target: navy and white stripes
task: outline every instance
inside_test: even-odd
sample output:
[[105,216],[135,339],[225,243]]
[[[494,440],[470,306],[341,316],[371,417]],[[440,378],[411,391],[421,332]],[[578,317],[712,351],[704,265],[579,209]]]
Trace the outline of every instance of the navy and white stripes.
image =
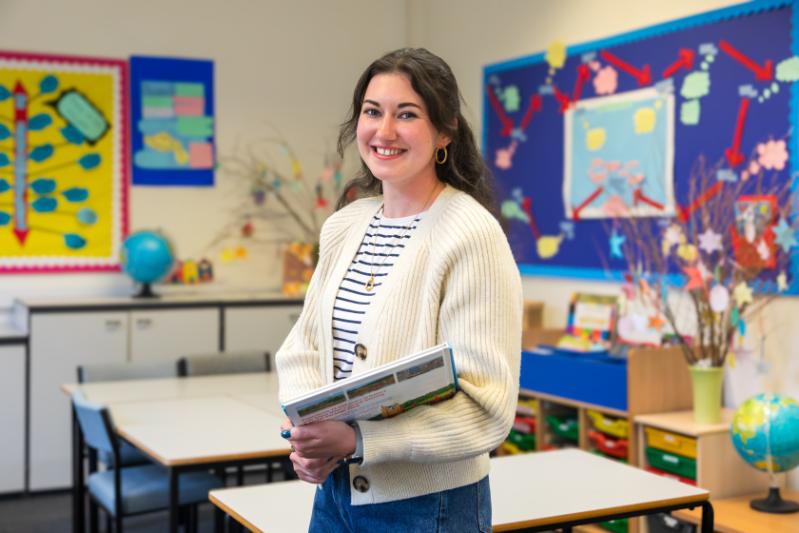
[[[333,340],[334,376],[337,381],[350,376],[354,359],[354,347],[360,328],[366,310],[402,251],[421,218],[422,213],[396,219],[384,218],[381,209],[373,218],[368,227],[357,252],[344,277],[337,293],[333,313]],[[366,289],[367,283],[374,274],[374,286],[371,291]]]

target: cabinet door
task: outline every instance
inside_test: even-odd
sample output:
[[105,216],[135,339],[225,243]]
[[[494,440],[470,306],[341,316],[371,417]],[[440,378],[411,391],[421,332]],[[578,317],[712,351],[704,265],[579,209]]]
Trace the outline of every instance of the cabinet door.
[[159,359],[170,359],[175,360],[184,355],[196,353],[206,353],[219,351],[220,320],[218,308],[200,308],[194,309],[135,311],[130,312],[130,360],[137,361]]
[[68,487],[71,483],[71,419],[69,398],[61,391],[61,384],[76,382],[76,367],[82,364],[125,361],[127,353],[127,333],[128,325],[126,312],[76,312],[72,313],[34,313],[31,318],[30,343],[30,490],[39,490]]
[[24,490],[25,400],[25,345],[10,345],[0,345],[0,427],[4,436],[0,439],[0,493],[11,492],[20,492]]
[[229,352],[245,350],[264,350],[269,352],[273,363],[275,353],[280,347],[299,316],[302,309],[302,305],[283,305],[281,306],[246,307],[231,307],[225,309],[225,351]]

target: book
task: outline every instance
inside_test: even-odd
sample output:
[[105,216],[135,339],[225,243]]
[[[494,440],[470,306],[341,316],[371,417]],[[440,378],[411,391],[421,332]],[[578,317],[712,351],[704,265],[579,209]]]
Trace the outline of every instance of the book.
[[326,420],[339,420],[347,422],[358,420],[379,420],[395,416],[420,405],[429,405],[451,398],[458,389],[456,371],[451,347],[444,343],[340,381],[335,382],[295,398],[282,405],[284,412],[295,426]]

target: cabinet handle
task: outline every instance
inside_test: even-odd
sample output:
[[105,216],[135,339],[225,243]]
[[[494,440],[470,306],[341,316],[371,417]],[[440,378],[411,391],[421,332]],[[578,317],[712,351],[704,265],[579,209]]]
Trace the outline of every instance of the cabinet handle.
[[110,331],[118,329],[122,326],[122,321],[118,319],[109,319],[105,321],[106,330]]
[[151,326],[152,324],[152,320],[148,318],[140,318],[136,320],[136,323],[139,328],[146,328]]

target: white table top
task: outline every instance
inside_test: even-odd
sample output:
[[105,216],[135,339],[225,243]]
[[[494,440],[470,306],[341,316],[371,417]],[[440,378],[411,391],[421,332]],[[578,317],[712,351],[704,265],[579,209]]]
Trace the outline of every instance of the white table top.
[[70,384],[61,387],[67,395],[79,389],[88,400],[109,406],[116,431],[124,438],[165,466],[175,466],[285,455],[289,453],[289,443],[280,436],[280,426],[284,418],[277,397],[277,376],[273,373],[251,373],[207,376]]
[[[708,500],[709,492],[580,450],[570,449],[492,458],[490,477],[494,530],[498,532],[604,515],[690,502]],[[211,491],[210,498],[214,503],[253,531],[268,533],[285,532],[307,532],[315,486],[298,481],[271,484]]]

